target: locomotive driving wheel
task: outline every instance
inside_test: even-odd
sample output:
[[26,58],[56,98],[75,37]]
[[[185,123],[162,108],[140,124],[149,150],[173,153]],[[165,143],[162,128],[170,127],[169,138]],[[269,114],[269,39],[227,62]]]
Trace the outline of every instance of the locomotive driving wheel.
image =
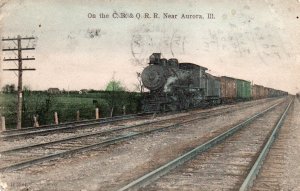
[[188,109],[190,105],[190,101],[188,97],[189,96],[186,96],[183,90],[177,90],[178,102],[178,108],[179,110],[183,110]]

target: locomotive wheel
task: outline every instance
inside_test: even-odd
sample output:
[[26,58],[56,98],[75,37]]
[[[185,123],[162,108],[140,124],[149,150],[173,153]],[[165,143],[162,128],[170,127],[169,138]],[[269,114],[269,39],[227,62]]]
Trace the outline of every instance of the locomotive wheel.
[[176,105],[174,104],[169,104],[169,107],[171,111],[177,111],[178,110]]
[[179,104],[179,110],[183,110],[188,109],[190,105],[190,101],[186,95],[182,92],[180,92],[178,98],[179,96],[179,101],[178,106]]

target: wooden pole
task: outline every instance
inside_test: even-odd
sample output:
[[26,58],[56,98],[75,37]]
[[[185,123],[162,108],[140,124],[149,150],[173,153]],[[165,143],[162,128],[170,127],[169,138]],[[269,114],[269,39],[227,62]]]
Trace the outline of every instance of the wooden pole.
[[34,121],[34,127],[39,127],[39,125],[38,121],[37,116],[35,116],[33,117]]
[[76,113],[76,120],[79,121],[80,119],[80,113],[79,109]]
[[6,127],[5,124],[6,126],[5,121],[5,117],[3,116],[1,116],[1,130],[4,131],[6,130]]
[[123,115],[126,115],[126,106],[124,104],[123,109]]
[[114,106],[113,108],[112,106],[111,110],[110,117],[113,117]]
[[21,37],[18,35],[17,43],[18,47],[18,99],[17,122],[17,129],[21,129],[22,123],[22,71],[23,73],[22,66],[22,56]]
[[95,110],[95,118],[98,119],[99,119],[99,109],[97,107]]
[[54,116],[55,120],[55,124],[58,124],[59,123],[57,111],[56,113],[55,111]]

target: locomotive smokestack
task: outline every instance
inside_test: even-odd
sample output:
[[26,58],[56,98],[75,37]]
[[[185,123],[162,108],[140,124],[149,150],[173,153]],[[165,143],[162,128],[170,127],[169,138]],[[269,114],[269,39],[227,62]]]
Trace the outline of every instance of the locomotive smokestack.
[[154,53],[149,57],[150,63],[151,64],[159,64],[161,59],[161,53]]

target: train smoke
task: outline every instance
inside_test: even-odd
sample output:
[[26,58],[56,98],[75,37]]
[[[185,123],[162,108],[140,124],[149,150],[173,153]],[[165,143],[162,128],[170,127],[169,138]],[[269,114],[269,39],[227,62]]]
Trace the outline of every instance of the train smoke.
[[178,78],[173,76],[168,78],[166,83],[164,87],[164,92],[170,92],[171,90],[170,85],[173,84],[177,79],[178,81]]

